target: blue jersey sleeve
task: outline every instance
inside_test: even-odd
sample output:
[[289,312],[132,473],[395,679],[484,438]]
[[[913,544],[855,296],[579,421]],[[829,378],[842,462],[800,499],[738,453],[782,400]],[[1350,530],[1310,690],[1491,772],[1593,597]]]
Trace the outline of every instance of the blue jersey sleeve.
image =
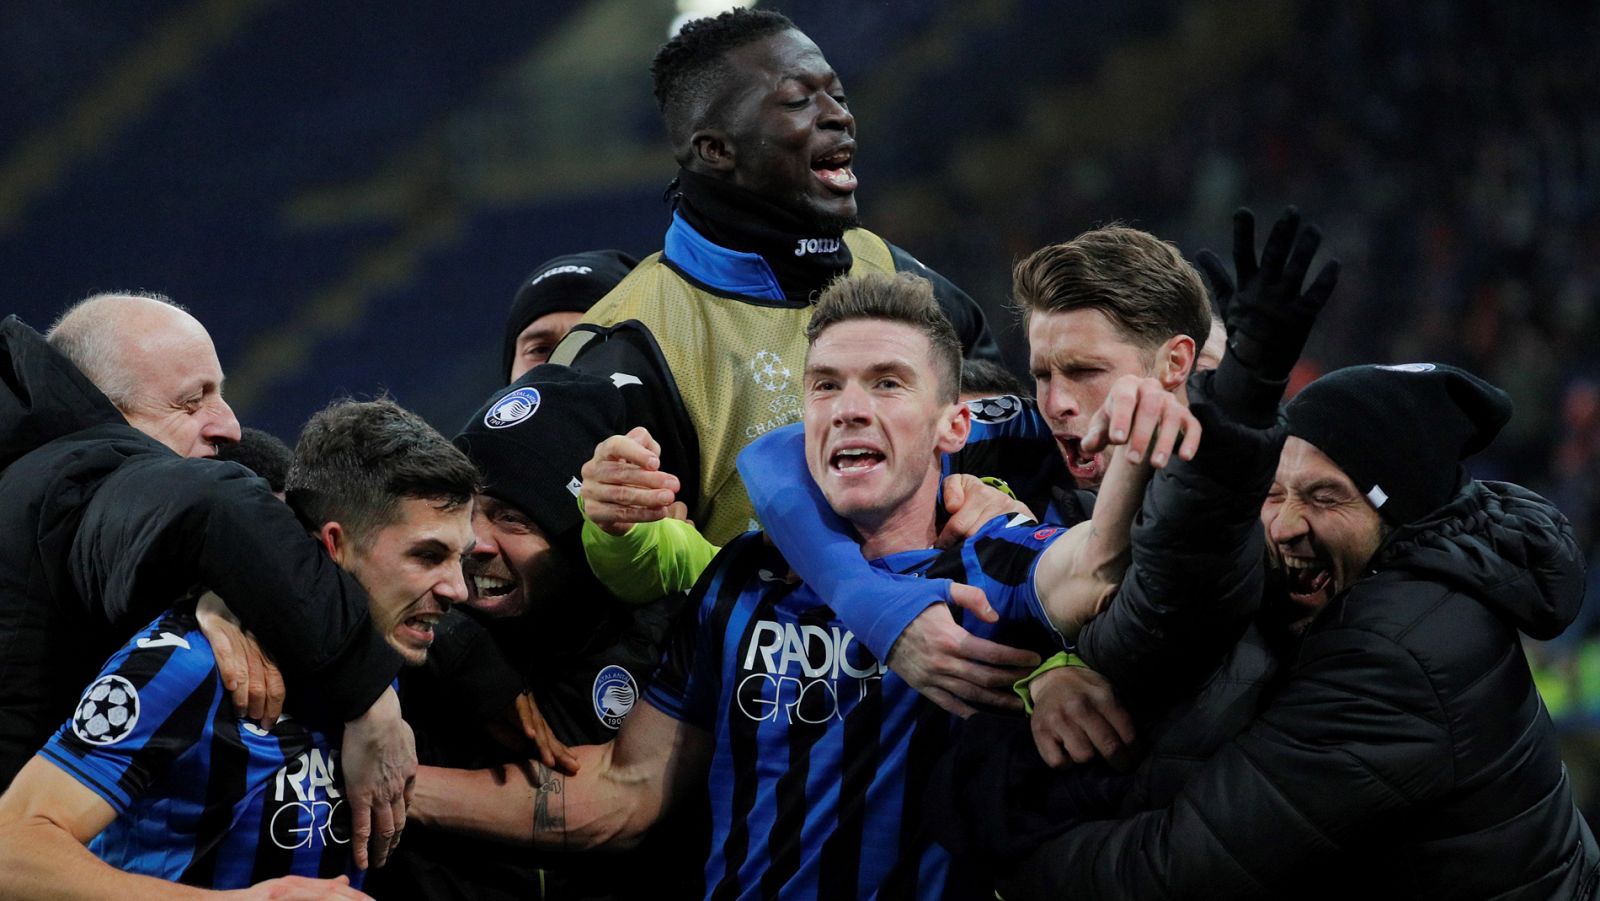
[[742,450],[736,462],[748,495],[764,529],[797,575],[812,588],[879,660],[886,660],[894,643],[909,624],[929,606],[949,601],[950,581],[945,579],[924,580],[892,574],[874,567],[862,556],[861,547],[849,525],[832,511],[805,465],[803,425],[797,423],[765,434]]
[[86,689],[72,715],[39,752],[43,757],[106,800],[119,815],[165,774],[174,759],[198,741],[222,694],[211,649],[191,620],[166,615],[139,633],[108,662],[98,677]]
[[1036,569],[1046,549],[1066,534],[1068,529],[1062,526],[1037,524],[1022,517],[996,517],[963,544],[963,561],[972,582],[983,588],[1002,622],[1035,621],[1041,624],[1062,648],[1070,648],[1070,643],[1055,627],[1044,608],[1035,585]]

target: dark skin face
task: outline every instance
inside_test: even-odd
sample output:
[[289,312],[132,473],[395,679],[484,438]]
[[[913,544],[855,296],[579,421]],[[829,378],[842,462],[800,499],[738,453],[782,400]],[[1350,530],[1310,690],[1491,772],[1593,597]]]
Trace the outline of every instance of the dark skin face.
[[690,167],[696,172],[722,178],[762,195],[807,219],[823,231],[854,226],[857,216],[853,162],[855,124],[839,79],[814,43],[798,30],[788,30],[730,51],[724,58],[734,73],[713,108],[721,113],[707,117],[718,125],[700,129],[691,137]]

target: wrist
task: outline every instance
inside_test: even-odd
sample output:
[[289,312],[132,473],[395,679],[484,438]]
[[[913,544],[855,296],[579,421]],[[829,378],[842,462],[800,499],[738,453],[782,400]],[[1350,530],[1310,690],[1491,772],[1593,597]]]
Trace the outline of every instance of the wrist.
[[390,685],[368,709],[355,719],[348,723],[346,727],[371,728],[386,725],[401,721],[401,709],[395,689]]
[[1253,428],[1268,428],[1277,421],[1278,409],[1288,384],[1287,375],[1276,377],[1263,368],[1253,367],[1243,363],[1231,345],[1225,353],[1222,363],[1210,378],[1209,395],[1216,405],[1240,423]]
[[1062,651],[1047,659],[1028,676],[1014,683],[1013,689],[1023,702],[1025,712],[1030,715],[1033,713],[1033,705],[1032,684],[1040,677],[1046,673],[1069,666],[1087,667],[1087,665],[1073,653]]

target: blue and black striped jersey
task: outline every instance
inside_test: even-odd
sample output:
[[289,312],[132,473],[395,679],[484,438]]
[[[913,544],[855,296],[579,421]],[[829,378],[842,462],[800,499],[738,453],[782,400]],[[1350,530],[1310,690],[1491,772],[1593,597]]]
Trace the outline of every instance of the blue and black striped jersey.
[[[707,898],[935,898],[983,896],[921,826],[922,797],[931,767],[950,739],[954,720],[878,662],[809,587],[784,581],[788,565],[756,532],[733,541],[712,563],[694,590],[697,615],[686,617],[645,697],[669,716],[710,731],[716,742],[709,780],[713,825],[711,854],[707,864]],[[1042,550],[1067,530],[1053,526],[1013,526],[997,518],[956,549],[907,551],[873,562],[877,568],[934,578],[950,578],[983,588],[1002,620],[993,626],[972,619],[963,624],[976,635],[1018,646],[1047,650],[1060,646],[1033,588],[1033,571]]]
[[107,801],[118,815],[89,845],[94,854],[119,869],[209,888],[242,888],[264,879],[293,875],[329,878],[345,873],[361,884],[350,850],[350,822],[338,766],[337,739],[292,720],[280,722],[270,733],[236,714],[209,647],[188,605],[169,611],[130,640],[108,663],[82,696],[73,715],[39,753]]

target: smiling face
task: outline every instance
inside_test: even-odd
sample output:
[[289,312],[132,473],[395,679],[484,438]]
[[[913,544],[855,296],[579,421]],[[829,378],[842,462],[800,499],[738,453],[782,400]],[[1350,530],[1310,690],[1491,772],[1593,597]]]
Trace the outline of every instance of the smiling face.
[[1291,616],[1291,629],[1299,634],[1328,601],[1360,578],[1383,539],[1380,515],[1349,478],[1331,459],[1305,440],[1289,436],[1281,455],[1277,473],[1261,514],[1268,540],[1269,560],[1285,572],[1296,615]]
[[1080,488],[1097,487],[1105,473],[1106,455],[1085,454],[1079,446],[1094,413],[1101,407],[1113,383],[1122,375],[1152,376],[1152,354],[1130,341],[1106,314],[1097,309],[1083,308],[1058,312],[1039,310],[1030,312],[1027,323],[1030,352],[1030,370],[1035,382],[1039,410],[1049,425],[1063,459]]
[[424,663],[434,635],[434,626],[453,603],[465,602],[467,595],[461,560],[473,547],[470,504],[443,505],[434,499],[406,497],[398,501],[397,518],[362,541],[334,521],[325,524],[319,534],[336,562],[356,577],[368,594],[370,614],[375,627],[412,667]]
[[865,552],[874,557],[931,543],[941,454],[959,449],[965,442],[971,421],[966,406],[941,399],[948,389],[941,386],[927,336],[909,324],[872,319],[856,319],[829,325],[812,343],[805,374],[805,440],[808,468],[832,508],[862,533]]
[[558,586],[569,584],[561,556],[538,525],[517,507],[491,495],[479,494],[472,522],[476,543],[467,562],[470,596],[466,604],[492,617],[512,617],[527,613]]
[[[851,167],[855,150],[855,124],[839,79],[814,43],[800,31],[788,30],[728,51],[724,60],[734,73],[726,80],[730,87],[715,105],[722,128],[699,131],[693,140],[703,160],[709,151],[713,170],[740,186],[760,194],[812,222],[821,230],[839,230],[856,224],[856,178]],[[707,148],[705,141],[719,142]]]

